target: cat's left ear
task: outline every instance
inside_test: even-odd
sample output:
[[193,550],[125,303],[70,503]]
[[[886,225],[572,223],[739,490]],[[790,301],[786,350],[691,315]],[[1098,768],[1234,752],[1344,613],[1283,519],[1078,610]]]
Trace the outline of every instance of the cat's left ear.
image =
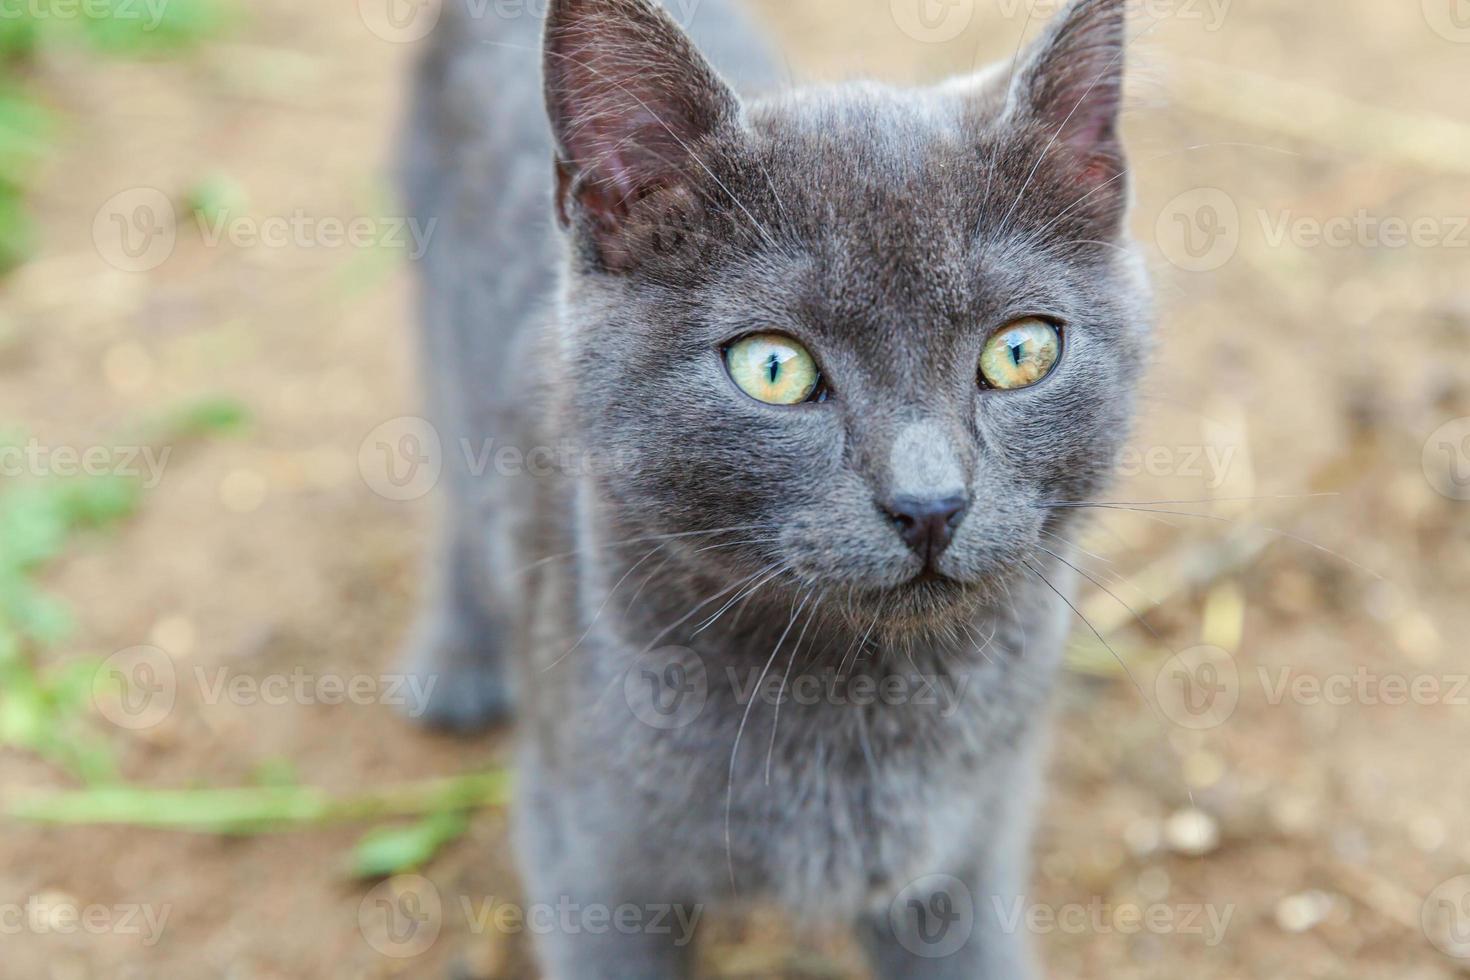
[[1008,114],[1038,125],[1042,133],[1053,141],[1046,153],[1066,155],[1087,192],[1110,184],[1121,201],[1126,195],[1121,179],[1126,167],[1119,129],[1122,104],[1126,37],[1126,0],[1076,0],[1049,24],[1045,33],[1027,52],[1008,93]]

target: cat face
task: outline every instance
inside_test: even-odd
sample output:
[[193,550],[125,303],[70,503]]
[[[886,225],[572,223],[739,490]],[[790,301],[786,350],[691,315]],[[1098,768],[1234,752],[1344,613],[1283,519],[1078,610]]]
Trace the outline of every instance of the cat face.
[[[1015,73],[910,92],[861,84],[805,91],[742,107],[663,14],[635,0],[588,0],[554,9],[548,35],[548,99],[560,149],[558,202],[572,257],[563,310],[576,380],[576,422],[590,450],[608,459],[598,470],[599,495],[620,536],[683,534],[677,560],[717,580],[776,574],[773,587],[844,595],[859,608],[877,603],[898,622],[943,616],[1014,575],[1066,525],[1049,504],[1094,499],[1125,437],[1148,333],[1147,288],[1121,233],[1127,195],[1116,127],[1123,22],[1120,2],[1084,0],[1059,17]],[[654,49],[668,70],[645,78]]]

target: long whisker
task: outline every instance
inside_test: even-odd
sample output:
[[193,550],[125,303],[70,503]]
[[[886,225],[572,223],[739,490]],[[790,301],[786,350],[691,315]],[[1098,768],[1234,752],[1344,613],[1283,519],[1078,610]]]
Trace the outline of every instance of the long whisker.
[[724,826],[724,835],[727,854],[727,868],[733,893],[738,895],[738,886],[734,870],[731,828],[731,820],[738,750],[752,710],[757,699],[754,693],[759,690],[775,661],[781,649],[810,597],[809,593],[800,607],[793,611],[791,618],[785,630],[781,635],[757,682],[747,703],[733,743],[729,767]]
[[1218,515],[1144,507],[1109,504],[1080,504],[1076,505],[1057,505],[1063,509],[1094,509],[1118,512],[1128,512],[1146,515],[1164,515],[1210,521],[1267,532],[1299,543],[1336,559],[1381,582],[1392,584],[1381,574],[1349,557],[1314,541],[1282,529],[1238,520]]
[[1040,569],[1029,560],[1023,558],[1022,563],[1040,579],[1087,627],[1098,639],[1119,664],[1132,684],[1146,703],[1150,703],[1143,689],[1124,660],[1103,635],[1068,597],[1051,583]]
[[1174,652],[1157,632],[1133,606],[1126,602],[1105,586],[1099,580],[1083,569],[1060,555],[1043,546],[1037,545],[1041,550],[1063,564],[1071,568],[1109,596],[1131,614],[1137,622],[1145,628],[1159,643]]
[[758,530],[768,526],[760,524],[752,524],[715,529],[641,536],[617,542],[601,543],[572,551],[553,555],[542,558],[517,570],[511,574],[521,575],[540,567],[557,561],[569,559],[600,550],[619,548],[636,544],[644,544],[657,541],[664,542],[741,531]]
[[1019,250],[1031,247],[1070,213],[1082,205],[1093,196],[1142,167],[1180,154],[1221,147],[1262,149],[1291,156],[1300,156],[1300,154],[1284,148],[1236,141],[1224,141],[1215,143],[1197,144],[1157,155],[1125,168],[1118,174],[1088,191],[1039,229],[1014,247]]
[[825,596],[825,591],[812,604],[811,611],[792,649],[787,668],[782,680],[781,692],[778,696],[773,717],[773,722],[765,769],[765,785],[769,786],[782,702],[797,655],[801,648],[808,630],[816,617],[819,607]]
[[1216,497],[1187,500],[1127,501],[1063,501],[1049,502],[1047,506],[1057,508],[1078,507],[1143,507],[1200,505],[1221,503],[1303,500],[1340,497],[1341,493],[1331,492],[1320,492],[1316,493],[1248,496],[1224,497]]
[[597,623],[619,589],[635,571],[665,546],[661,543],[656,545],[642,558],[630,567],[616,583],[608,591],[603,601],[592,617],[585,630],[573,645],[552,663],[543,669],[543,672],[553,669],[579,648],[596,627]]
[[[770,575],[744,593],[738,594],[693,632],[692,637],[696,637],[711,627],[733,606],[738,602],[752,595],[766,584],[790,568],[789,563],[781,563],[772,571]],[[763,570],[760,574],[768,570]]]

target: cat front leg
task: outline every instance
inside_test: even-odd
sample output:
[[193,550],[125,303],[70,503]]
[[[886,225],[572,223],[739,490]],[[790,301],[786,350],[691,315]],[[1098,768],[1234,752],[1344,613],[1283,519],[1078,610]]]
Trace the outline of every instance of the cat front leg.
[[473,543],[481,538],[471,522],[447,516],[434,559],[437,565],[430,577],[430,590],[406,646],[403,664],[411,679],[412,698],[403,706],[406,715],[429,728],[464,734],[483,730],[509,719],[515,703],[505,659],[509,633],[499,617],[487,610],[487,591],[483,586],[484,559]]
[[876,911],[859,924],[859,932],[878,980],[1029,980],[1037,976],[1025,927],[1025,899],[1010,873],[990,874],[974,869],[959,875],[937,874],[915,881],[894,897],[887,907]]
[[544,976],[550,980],[685,980],[693,975],[695,934],[703,916],[703,905],[674,898],[673,890],[654,886],[661,877],[638,847],[619,847],[623,831],[632,829],[637,816],[619,813],[612,801],[585,799],[563,787],[551,791],[539,783],[534,763],[522,758],[516,833],[528,900],[527,923]]

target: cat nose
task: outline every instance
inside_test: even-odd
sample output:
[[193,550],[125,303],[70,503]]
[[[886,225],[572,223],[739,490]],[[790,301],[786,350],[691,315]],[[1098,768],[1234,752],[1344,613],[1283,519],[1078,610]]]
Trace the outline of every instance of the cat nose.
[[933,564],[952,542],[953,535],[965,516],[969,503],[965,497],[953,496],[940,499],[928,499],[898,496],[882,507],[892,521],[907,545],[929,565]]

